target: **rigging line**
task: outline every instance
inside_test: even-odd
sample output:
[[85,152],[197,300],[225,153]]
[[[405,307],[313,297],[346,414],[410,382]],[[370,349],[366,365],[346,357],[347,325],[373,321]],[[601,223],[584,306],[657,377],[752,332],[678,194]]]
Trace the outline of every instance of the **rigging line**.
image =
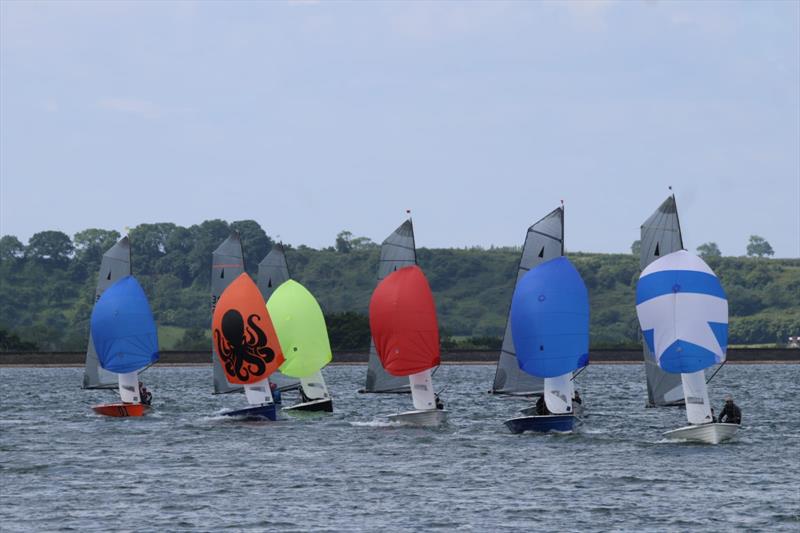
[[720,364],[720,365],[710,377],[706,380],[706,384],[708,384],[716,375],[723,366],[727,363],[727,359]]
[[583,367],[575,374],[573,376],[570,381],[574,381],[588,366],[588,363],[587,365]]

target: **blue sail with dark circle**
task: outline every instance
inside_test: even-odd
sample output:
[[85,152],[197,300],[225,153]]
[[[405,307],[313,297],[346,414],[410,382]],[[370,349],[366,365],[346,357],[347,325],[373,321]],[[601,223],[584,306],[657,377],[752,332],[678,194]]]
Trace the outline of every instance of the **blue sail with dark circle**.
[[589,303],[587,289],[580,275],[567,258],[562,256],[542,263],[531,270],[519,281],[513,295],[511,309],[511,328],[518,361],[521,369],[532,375],[544,378],[561,376],[588,364],[589,334]]
[[159,356],[157,329],[147,298],[141,286],[133,276],[126,276],[108,288],[101,296],[95,305],[91,317],[91,333],[100,364],[106,370],[117,373],[126,373],[139,370],[157,361]]

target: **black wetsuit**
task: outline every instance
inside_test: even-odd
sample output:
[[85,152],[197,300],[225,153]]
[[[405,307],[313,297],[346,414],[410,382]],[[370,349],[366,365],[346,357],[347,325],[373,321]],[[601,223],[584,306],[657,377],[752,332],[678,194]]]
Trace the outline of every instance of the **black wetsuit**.
[[551,414],[547,408],[546,403],[543,396],[540,396],[536,403],[536,415],[549,415]]
[[140,396],[141,402],[145,405],[151,405],[152,397],[152,393],[143,388],[144,389],[140,389]]
[[741,409],[732,402],[726,402],[723,409],[718,418],[719,423],[726,423],[741,424]]

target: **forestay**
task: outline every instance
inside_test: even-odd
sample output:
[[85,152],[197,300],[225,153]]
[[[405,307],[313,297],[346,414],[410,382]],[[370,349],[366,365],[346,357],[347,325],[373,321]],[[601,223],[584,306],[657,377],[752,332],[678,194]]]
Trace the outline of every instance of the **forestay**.
[[728,335],[728,303],[722,286],[714,273],[702,259],[686,251],[681,250],[665,256],[649,265],[642,273],[637,285],[636,308],[644,339],[660,368],[681,378],[688,416],[691,424],[711,421],[710,408],[703,370],[725,360]]
[[[640,248],[640,267],[643,271],[651,262],[676,251],[683,249],[682,237],[675,199],[673,195],[666,199],[652,215],[641,225]],[[683,393],[680,376],[663,371],[658,365],[646,342],[643,341],[643,354],[646,375],[648,395],[648,406],[663,406],[683,403]]]
[[[94,301],[96,303],[107,288],[126,276],[131,275],[130,256],[130,244],[127,236],[121,239],[108,250],[103,255],[99,272]],[[87,389],[100,388],[117,388],[118,380],[114,374],[103,369],[99,364],[97,352],[90,332],[87,349],[83,382],[83,388]]]
[[[378,271],[378,284],[391,273],[406,266],[416,265],[416,255],[413,226],[411,218],[402,224],[382,243]],[[374,339],[371,339],[367,374],[365,387],[361,392],[405,392],[409,390],[409,385],[405,379],[389,374],[382,366],[376,349]]]
[[[564,210],[559,207],[528,228],[517,272],[515,283],[515,288],[524,275],[530,270],[543,262],[563,255],[564,227]],[[492,389],[492,393],[521,395],[540,394],[544,391],[542,379],[523,372],[517,362],[516,351],[511,330],[510,306],[501,350]]]
[[[211,288],[211,312],[213,316],[216,306],[222,294],[231,282],[244,272],[243,252],[238,232],[232,232],[228,238],[212,253]],[[241,386],[231,384],[227,381],[212,338],[212,359],[214,394],[234,392],[241,390]]]

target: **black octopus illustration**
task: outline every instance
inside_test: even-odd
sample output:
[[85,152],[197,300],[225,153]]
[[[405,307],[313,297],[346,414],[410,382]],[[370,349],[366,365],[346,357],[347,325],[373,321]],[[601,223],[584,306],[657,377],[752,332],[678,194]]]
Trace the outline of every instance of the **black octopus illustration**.
[[265,333],[257,324],[259,317],[255,314],[248,316],[246,328],[242,315],[236,309],[230,309],[223,316],[221,323],[221,331],[215,328],[214,335],[218,353],[224,362],[224,368],[228,375],[235,377],[242,381],[247,381],[252,376],[259,376],[265,373],[267,364],[271,362],[275,356],[274,351],[267,346],[268,339]]

